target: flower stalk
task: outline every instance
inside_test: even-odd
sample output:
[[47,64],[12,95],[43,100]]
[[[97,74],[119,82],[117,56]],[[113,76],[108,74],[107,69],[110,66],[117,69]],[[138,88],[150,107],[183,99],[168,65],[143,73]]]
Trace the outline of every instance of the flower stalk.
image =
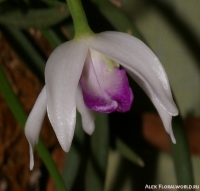
[[84,35],[92,35],[93,33],[88,24],[88,22],[82,5],[81,0],[66,0],[73,20],[75,31],[75,37],[73,38],[77,39]]

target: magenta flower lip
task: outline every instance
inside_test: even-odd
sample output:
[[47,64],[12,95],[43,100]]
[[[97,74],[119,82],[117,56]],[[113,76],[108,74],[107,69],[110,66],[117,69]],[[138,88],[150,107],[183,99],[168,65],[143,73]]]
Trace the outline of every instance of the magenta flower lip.
[[133,94],[131,89],[129,86],[128,80],[126,75],[126,71],[124,69],[120,69],[116,66],[110,66],[110,63],[107,63],[103,55],[91,49],[90,49],[86,58],[81,77],[80,82],[82,88],[83,96],[84,101],[87,107],[92,110],[104,113],[110,113],[116,110],[120,112],[124,112],[129,111],[133,101]]
[[[73,137],[76,120],[76,109],[81,113],[83,128],[88,134],[92,134],[94,128],[95,112],[97,111],[109,113],[115,110],[122,112],[129,110],[133,99],[133,95],[128,83],[126,72],[137,82],[148,96],[156,108],[163,122],[165,129],[170,135],[173,142],[175,143],[175,139],[173,133],[171,123],[172,116],[178,115],[178,110],[173,100],[167,76],[163,67],[158,59],[152,51],[142,42],[138,39],[130,35],[119,32],[104,32],[98,34],[69,41],[58,46],[48,59],[45,70],[45,85],[38,98],[30,114],[25,127],[25,133],[30,145],[30,153],[31,157],[30,168],[32,169],[34,164],[33,157],[33,148],[38,141],[39,134],[46,111],[59,142],[64,151],[69,151]],[[101,62],[94,61],[93,50],[111,59],[122,66],[123,70],[116,67],[112,68],[111,71],[107,71],[107,66]],[[95,67],[96,75],[93,75],[91,61]],[[90,59],[87,58],[90,53]]]

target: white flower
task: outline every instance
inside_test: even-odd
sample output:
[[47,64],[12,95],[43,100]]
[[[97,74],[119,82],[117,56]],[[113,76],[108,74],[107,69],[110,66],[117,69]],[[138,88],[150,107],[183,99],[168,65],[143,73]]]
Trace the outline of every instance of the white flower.
[[[30,145],[30,153],[31,157],[30,168],[32,169],[34,164],[33,157],[33,148],[37,143],[41,127],[46,111],[59,142],[64,151],[68,152],[73,138],[76,119],[76,108],[81,113],[83,127],[87,134],[91,134],[94,130],[95,111],[106,112],[110,112],[117,110],[124,112],[130,108],[133,98],[133,96],[125,76],[125,71],[119,69],[118,62],[141,87],[145,92],[153,103],[157,110],[163,122],[165,129],[170,135],[173,142],[175,143],[175,139],[172,131],[171,122],[172,116],[178,115],[178,111],[172,97],[170,87],[167,76],[163,67],[153,52],[142,42],[136,38],[127,34],[119,32],[104,32],[95,35],[69,41],[61,45],[52,53],[47,62],[45,72],[45,80],[46,84],[40,94],[30,114],[25,127],[25,133]],[[111,59],[116,62],[113,65],[106,57]],[[98,57],[102,54],[102,58]]]

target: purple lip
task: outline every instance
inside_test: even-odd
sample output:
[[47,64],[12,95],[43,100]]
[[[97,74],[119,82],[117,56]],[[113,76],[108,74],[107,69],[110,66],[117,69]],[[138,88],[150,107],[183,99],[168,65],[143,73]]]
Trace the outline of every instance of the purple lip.
[[116,110],[120,112],[124,112],[129,111],[133,101],[133,94],[131,89],[129,86],[128,80],[126,75],[126,71],[115,66],[111,69],[108,68],[105,62],[101,57],[93,59],[93,55],[88,54],[83,70],[80,82],[82,89],[84,102],[89,109],[105,113],[109,113]]

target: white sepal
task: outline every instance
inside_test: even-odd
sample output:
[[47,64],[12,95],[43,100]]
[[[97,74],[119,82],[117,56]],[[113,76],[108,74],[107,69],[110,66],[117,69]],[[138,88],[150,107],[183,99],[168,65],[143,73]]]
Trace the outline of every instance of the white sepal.
[[45,73],[45,77],[47,93],[47,110],[48,116],[58,139],[61,146],[65,152],[69,151],[73,137],[76,120],[76,93],[78,84],[82,71],[85,60],[87,54],[88,48],[85,44],[80,41],[73,40],[65,43],[61,45],[52,53],[47,62]]
[[36,101],[32,110],[30,113],[25,125],[25,134],[27,139],[29,143],[30,151],[30,169],[32,170],[34,165],[34,161],[33,154],[34,147],[38,142],[39,135],[46,112],[46,105],[47,107],[46,100],[46,87],[44,86]]

